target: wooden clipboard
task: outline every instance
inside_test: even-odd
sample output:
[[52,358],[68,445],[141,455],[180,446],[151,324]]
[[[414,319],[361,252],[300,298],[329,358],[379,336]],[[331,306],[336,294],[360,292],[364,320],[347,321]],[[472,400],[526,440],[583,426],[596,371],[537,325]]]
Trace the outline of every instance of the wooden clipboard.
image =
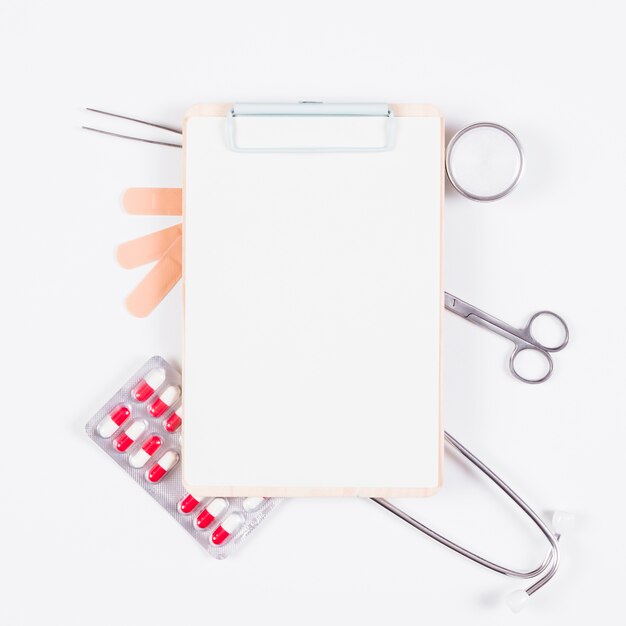
[[[440,113],[430,105],[388,105],[393,131],[378,119],[372,126],[372,151],[342,150],[361,141],[369,127],[353,117],[330,115],[320,125],[305,116],[253,116],[233,114],[233,104],[197,105],[188,111],[184,123],[183,266],[185,323],[183,365],[185,420],[183,431],[183,479],[189,491],[200,496],[349,496],[411,497],[433,495],[442,483],[443,434],[442,387],[442,256],[444,124]],[[329,151],[315,148],[335,132],[340,143]],[[268,136],[279,142],[265,151]],[[302,121],[305,135],[295,137]]]

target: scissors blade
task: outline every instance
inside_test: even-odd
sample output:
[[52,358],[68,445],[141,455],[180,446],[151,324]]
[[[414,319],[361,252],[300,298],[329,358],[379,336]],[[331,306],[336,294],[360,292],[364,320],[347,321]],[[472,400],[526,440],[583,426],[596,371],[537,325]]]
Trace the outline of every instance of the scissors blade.
[[444,292],[444,301],[446,309],[462,317],[467,318],[471,315],[477,312],[476,308],[453,295],[447,292]]
[[519,348],[529,348],[542,349],[524,329],[519,329],[512,326],[476,307],[446,292],[445,293],[445,308],[450,311],[466,319],[472,323],[487,329],[508,339],[512,342]]

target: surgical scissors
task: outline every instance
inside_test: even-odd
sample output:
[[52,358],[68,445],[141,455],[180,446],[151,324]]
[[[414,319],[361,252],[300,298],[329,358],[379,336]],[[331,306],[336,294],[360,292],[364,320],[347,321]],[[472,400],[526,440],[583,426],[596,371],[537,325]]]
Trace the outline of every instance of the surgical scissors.
[[[509,369],[513,376],[523,382],[530,384],[536,384],[544,382],[551,376],[553,369],[553,362],[550,353],[559,351],[567,346],[569,339],[569,329],[563,318],[551,311],[543,310],[532,315],[526,325],[520,329],[514,327],[498,319],[449,293],[444,292],[445,308],[475,324],[483,327],[508,339],[514,344],[514,349],[509,359]],[[542,316],[555,318],[562,328],[563,336],[561,342],[554,346],[545,345],[535,338],[532,331],[533,324]],[[542,376],[535,378],[524,377],[516,368],[516,360],[521,353],[528,350],[539,353],[547,363],[547,371]]]

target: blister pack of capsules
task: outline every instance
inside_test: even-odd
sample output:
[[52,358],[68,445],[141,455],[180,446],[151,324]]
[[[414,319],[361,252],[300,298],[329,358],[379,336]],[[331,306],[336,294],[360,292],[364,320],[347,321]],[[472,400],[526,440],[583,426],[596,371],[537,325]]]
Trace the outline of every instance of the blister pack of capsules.
[[235,546],[248,536],[278,503],[281,499],[256,497],[242,498],[196,498],[185,490],[182,482],[180,462],[181,448],[180,435],[183,419],[181,403],[181,374],[161,357],[155,356],[147,361],[97,413],[86,425],[86,431],[90,438],[110,456],[202,545],[215,558],[222,559],[229,555]]

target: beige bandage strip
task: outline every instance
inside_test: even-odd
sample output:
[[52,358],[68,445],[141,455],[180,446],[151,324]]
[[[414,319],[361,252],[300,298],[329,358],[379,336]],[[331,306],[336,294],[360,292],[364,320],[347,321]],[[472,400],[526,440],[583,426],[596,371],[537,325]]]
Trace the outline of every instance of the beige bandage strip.
[[182,236],[182,225],[178,224],[168,228],[122,243],[117,250],[117,259],[119,264],[126,269],[131,269],[158,260],[163,256],[174,241]]
[[122,202],[125,209],[129,214],[140,215],[159,215],[178,216],[182,215],[182,188],[128,188],[124,194]]
[[152,312],[176,284],[182,275],[182,236],[175,240],[156,264],[131,293],[126,300],[126,307],[131,314],[137,317],[145,317]]

